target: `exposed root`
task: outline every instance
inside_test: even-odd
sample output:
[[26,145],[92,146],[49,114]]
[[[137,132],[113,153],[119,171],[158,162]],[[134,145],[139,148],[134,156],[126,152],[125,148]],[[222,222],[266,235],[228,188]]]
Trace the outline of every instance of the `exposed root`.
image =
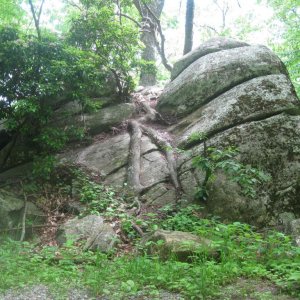
[[127,179],[129,187],[133,190],[135,194],[139,194],[143,188],[143,187],[140,182],[140,173],[141,165],[140,167],[141,159],[141,142],[142,132],[139,125],[135,120],[131,120],[130,122],[129,120],[128,126],[131,136],[129,154],[128,166],[127,175]]
[[171,124],[165,120],[155,109],[151,107],[149,103],[146,101],[141,101],[140,103],[142,107],[142,108],[146,113],[146,115],[140,118],[139,121],[142,122],[153,121],[157,121],[164,124],[169,125]]
[[135,196],[133,202],[129,205],[131,206],[125,207],[128,209],[133,210],[133,211],[136,217],[137,216],[140,214],[141,210],[141,202],[139,201],[139,197],[141,193],[137,196]]
[[154,107],[156,106],[157,100],[161,92],[162,91],[155,91],[151,92],[151,88],[148,92],[146,88],[140,92],[133,94],[133,102],[136,107],[136,110],[139,115],[142,112],[146,113],[146,114],[138,119],[139,122],[157,121],[161,123],[166,125],[170,125],[170,123],[163,118],[161,114],[156,111]]
[[144,233],[142,229],[136,224],[132,222],[132,227],[142,238],[144,235]]
[[170,177],[173,184],[178,194],[180,194],[181,188],[178,179],[176,168],[176,162],[174,158],[174,155],[172,146],[164,139],[157,134],[155,130],[144,125],[140,124],[140,127],[146,135],[148,135],[153,142],[163,151],[167,160],[169,172],[170,172]]

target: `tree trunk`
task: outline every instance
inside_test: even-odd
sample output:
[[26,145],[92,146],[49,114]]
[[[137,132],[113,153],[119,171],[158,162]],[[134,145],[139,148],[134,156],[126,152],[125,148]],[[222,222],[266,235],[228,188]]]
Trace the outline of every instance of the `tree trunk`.
[[185,39],[184,50],[183,54],[186,54],[192,50],[193,42],[193,28],[194,12],[194,8],[195,8],[194,4],[194,0],[187,0],[186,10],[186,14],[185,33]]
[[[156,60],[155,49],[156,47],[155,42],[155,38],[151,29],[150,29],[153,24],[156,24],[156,21],[152,15],[148,11],[141,1],[134,1],[134,3],[137,8],[142,16],[142,21],[145,25],[145,29],[142,34],[141,39],[145,46],[142,53],[142,59],[146,62],[142,67],[140,77],[140,85],[145,86],[151,86],[156,84],[156,65],[155,67]],[[164,4],[164,0],[152,0],[147,3],[148,6],[156,17],[159,19],[161,15]]]

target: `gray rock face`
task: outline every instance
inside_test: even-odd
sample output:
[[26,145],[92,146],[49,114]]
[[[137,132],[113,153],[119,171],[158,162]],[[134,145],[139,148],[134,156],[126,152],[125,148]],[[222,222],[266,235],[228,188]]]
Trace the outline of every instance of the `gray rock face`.
[[294,238],[295,243],[299,248],[300,246],[300,219],[296,219],[296,220],[291,221],[290,225],[290,229],[292,237]]
[[[209,197],[205,203],[201,203],[205,208],[205,212],[216,215],[231,221],[245,221],[254,225],[264,226],[279,221],[278,215],[283,212],[293,212],[296,218],[300,218],[300,103],[280,59],[264,46],[249,46],[229,40],[216,39],[199,48],[197,53],[183,59],[187,66],[165,89],[158,104],[158,110],[163,114],[183,117],[178,123],[164,130],[161,135],[175,147],[184,147],[186,151],[174,155],[178,177],[182,190],[181,197],[189,201],[195,201],[195,191],[204,182],[205,174],[202,170],[195,170],[191,162],[193,157],[203,155],[204,148],[203,141],[195,139],[192,142],[189,136],[203,134],[207,137],[206,146],[221,149],[231,146],[239,149],[238,159],[241,163],[260,169],[273,177],[271,181],[257,188],[257,196],[253,199],[247,198],[238,184],[233,182],[220,171],[215,176],[216,180],[208,184]],[[143,190],[140,198],[141,202],[154,207],[174,203],[178,195],[162,146],[154,145],[147,134],[143,134],[141,141],[140,171],[139,178]],[[78,151],[74,157],[74,161],[102,174],[105,183],[121,188],[127,180],[127,174],[130,139],[130,134],[120,134]]]
[[250,80],[231,89],[200,108],[182,120],[174,127],[173,132],[180,133],[180,139],[179,144],[183,143],[187,143],[190,135],[197,132],[205,134],[207,136],[223,131],[233,126],[252,121],[262,119],[287,111],[292,111],[298,109],[299,105],[299,101],[295,95],[291,84],[287,77],[282,75],[274,75],[264,76]]
[[274,74],[286,74],[285,67],[278,57],[267,48],[263,46],[249,46],[212,53],[200,58],[190,65],[175,79],[166,86],[160,98],[157,108],[160,113],[183,117],[194,111],[214,98],[227,91],[237,85],[259,76],[264,76]]
[[82,241],[84,242],[84,249],[97,250],[105,252],[112,250],[117,243],[118,239],[116,235],[111,226],[105,223],[102,217],[93,215],[90,215],[80,219],[77,217],[68,221],[59,228],[57,238],[58,243],[61,245],[69,239],[75,242]]
[[211,246],[211,241],[193,234],[186,232],[176,231],[158,230],[153,233],[143,238],[142,243],[147,249],[149,254],[158,255],[162,259],[167,259],[171,256],[175,257],[180,261],[189,261],[190,257],[201,253],[207,255],[216,256],[217,254],[215,250]]
[[[61,161],[70,160],[100,174],[103,179],[105,184],[112,185],[118,190],[122,188],[127,181],[127,173],[130,137],[130,136],[127,132],[126,133],[111,137],[103,141],[97,142],[90,146],[79,150],[72,154],[68,153],[62,156]],[[161,192],[157,192],[161,195],[168,193],[169,195],[168,199],[176,200],[174,189],[168,186],[164,183],[168,181],[169,172],[166,160],[156,145],[152,143],[148,137],[143,136],[141,140],[141,168],[140,179],[142,186],[151,190],[156,189],[156,185],[160,183]],[[146,202],[146,198],[151,202],[155,200],[152,196],[147,197],[148,191],[143,198]]]
[[200,138],[191,140],[191,136],[206,136],[206,143],[208,147],[215,147],[221,149],[231,146],[237,147],[240,152],[237,159],[244,163],[260,169],[272,176],[272,181],[259,187],[255,199],[250,199],[244,196],[239,185],[231,181],[222,172],[216,173],[216,181],[208,183],[209,198],[204,205],[207,212],[220,216],[224,219],[244,221],[257,225],[262,225],[273,223],[281,212],[292,211],[296,216],[300,217],[300,179],[300,102],[288,77],[285,68],[278,58],[266,48],[261,46],[246,46],[206,54],[190,64],[166,87],[160,99],[158,106],[159,111],[168,115],[187,116],[170,128],[170,132],[175,135],[176,146],[184,147],[190,151],[178,158],[179,172],[179,177],[185,198],[193,200],[196,190],[205,178],[205,173],[194,169],[191,163],[192,158],[199,155],[203,155],[203,143]]
[[122,122],[130,118],[132,118],[135,112],[135,106],[130,103],[124,103],[110,106],[103,108],[96,112],[90,113],[80,114],[82,109],[80,104],[76,102],[70,102],[55,112],[53,123],[58,124],[63,128],[71,126],[76,126],[80,125],[85,127],[91,135],[95,135],[104,132],[114,129],[112,127],[118,126],[122,124]]
[[132,117],[135,111],[135,106],[129,103],[120,104],[101,109],[96,113],[89,115],[85,115],[84,118],[85,123],[89,130],[91,134],[96,134],[111,129],[111,127],[120,125],[124,121]]
[[[272,217],[281,212],[299,209],[300,197],[299,199],[300,145],[299,137],[300,131],[300,116],[291,116],[287,114],[280,114],[275,116],[258,121],[254,121],[239,125],[223,131],[211,137],[208,141],[209,145],[221,149],[230,146],[237,146],[240,152],[239,160],[246,164],[259,168],[270,174],[272,178],[271,182],[262,186],[258,192],[255,199],[244,198],[238,185],[232,183],[221,176],[217,177],[217,181],[210,186],[210,195],[206,205],[210,213],[216,214],[230,220],[241,220],[246,221],[252,224],[263,225],[269,222]],[[184,183],[184,189],[188,191],[191,200],[194,193],[198,182],[193,175],[190,161],[191,157],[203,154],[203,144],[192,148],[191,156],[180,167],[181,179]],[[188,175],[188,179],[183,179]],[[190,178],[190,177],[194,178],[193,182]]]
[[174,80],[182,71],[199,58],[204,56],[208,54],[224,50],[242,47],[249,46],[249,44],[231,39],[227,38],[223,38],[217,37],[218,38],[213,38],[207,41],[194,50],[190,52],[185,55],[174,64],[173,69],[171,73],[171,80]]
[[[10,231],[9,229],[21,227],[24,210],[24,201],[21,196],[19,196],[13,193],[3,189],[0,189],[0,231],[3,230],[0,234],[4,234],[10,236],[8,237],[19,239],[21,230],[14,230],[16,229]],[[34,225],[42,223],[44,219],[43,212],[36,207],[33,203],[29,202],[27,204],[26,220],[29,221]],[[28,229],[27,236],[31,235],[30,234]]]
[[114,172],[127,164],[130,138],[129,134],[125,133],[108,139],[103,141],[97,142],[90,146],[79,151],[77,157],[77,162],[85,166],[90,169],[97,171],[104,177],[114,173]]

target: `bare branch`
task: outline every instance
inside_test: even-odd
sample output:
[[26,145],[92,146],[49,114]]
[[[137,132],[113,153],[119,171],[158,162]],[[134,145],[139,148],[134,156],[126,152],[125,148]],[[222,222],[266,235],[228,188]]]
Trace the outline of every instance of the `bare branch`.
[[41,15],[43,7],[45,0],[42,0],[38,13],[36,11],[33,4],[32,0],[28,0],[30,7],[32,15],[34,20],[36,31],[37,31],[38,39],[41,40],[40,20]]
[[220,34],[214,27],[207,25],[201,25],[198,27],[205,28],[209,29],[213,31],[217,34],[220,35]]
[[120,13],[115,14],[121,17],[127,18],[128,19],[135,23],[139,28],[143,28],[142,24],[138,22],[138,21],[131,17],[123,13],[122,13],[118,12]]
[[[140,0],[133,0],[134,4],[139,12],[143,20],[144,25],[143,30],[144,31],[148,31],[149,33],[149,28],[154,38],[154,43],[157,50],[161,58],[162,62],[162,63],[167,70],[170,71],[172,70],[172,66],[169,64],[165,54],[165,39],[164,35],[162,31],[161,24],[159,18],[157,17],[146,3],[141,4]],[[156,32],[158,32],[160,38],[160,42],[156,36]],[[145,9],[142,8],[144,7]]]
[[154,18],[155,22],[156,22],[157,28],[156,28],[160,36],[161,43],[159,45],[159,42],[155,34],[155,28],[153,28],[154,32],[153,33],[155,38],[155,42],[157,50],[161,56],[162,62],[166,69],[171,72],[172,70],[172,66],[169,64],[165,54],[165,37],[162,31],[160,20],[157,17],[152,11],[149,6],[145,3],[144,4],[145,6],[150,15]]

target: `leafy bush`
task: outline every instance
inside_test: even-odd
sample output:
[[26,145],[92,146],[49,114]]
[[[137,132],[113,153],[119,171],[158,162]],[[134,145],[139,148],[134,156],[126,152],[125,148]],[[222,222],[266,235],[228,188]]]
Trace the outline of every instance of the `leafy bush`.
[[54,110],[66,101],[75,100],[83,104],[87,97],[86,92],[89,88],[99,85],[98,80],[101,76],[94,61],[92,53],[83,51],[69,45],[62,39],[53,34],[46,35],[40,40],[30,35],[25,35],[17,29],[10,27],[0,27],[0,36],[0,119],[6,119],[6,128],[13,140],[20,139],[28,146],[27,152],[33,154],[49,154],[61,149],[68,140],[68,133],[67,128],[58,130],[51,120]]
[[[125,100],[134,87],[133,71],[139,66],[140,62],[137,55],[141,49],[138,38],[139,34],[138,29],[133,22],[125,18],[120,21],[115,12],[115,3],[106,1],[84,1],[79,1],[80,10],[73,8],[73,13],[71,19],[71,25],[69,39],[71,43],[85,50],[92,51],[95,55],[96,61],[99,67],[110,72],[115,80],[119,95]],[[131,5],[123,1],[122,5],[124,10]]]
[[253,198],[256,196],[256,192],[255,188],[257,185],[270,180],[270,176],[250,165],[244,165],[236,159],[238,152],[238,150],[232,147],[229,147],[222,150],[211,147],[206,148],[206,144],[204,147],[204,154],[194,157],[191,164],[196,168],[203,170],[205,173],[205,177],[203,183],[198,189],[196,196],[199,199],[206,200],[208,196],[207,184],[215,179],[217,175],[217,171],[220,170],[226,174],[231,181],[236,182],[241,186],[244,195]]

